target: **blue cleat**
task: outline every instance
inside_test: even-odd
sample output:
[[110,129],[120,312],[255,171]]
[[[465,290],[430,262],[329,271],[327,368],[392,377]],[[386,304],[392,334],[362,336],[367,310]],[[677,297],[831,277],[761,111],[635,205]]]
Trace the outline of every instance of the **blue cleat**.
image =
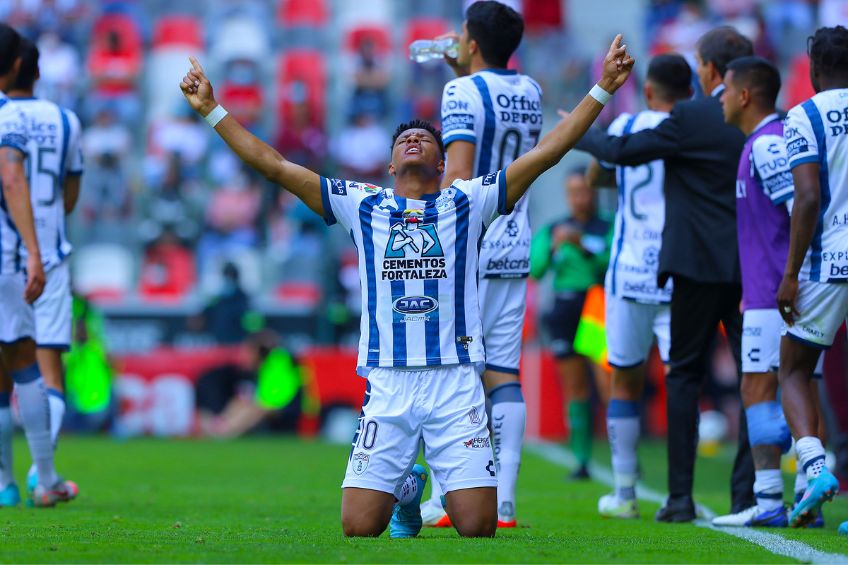
[[13,482],[8,484],[4,489],[0,490],[0,507],[16,507],[21,501],[21,499],[17,484]]
[[805,527],[815,522],[823,503],[832,500],[834,496],[838,493],[839,487],[837,479],[826,469],[823,469],[818,477],[810,481],[809,485],[801,499],[794,507],[789,518],[790,525],[796,528],[801,527]]
[[837,531],[838,535],[848,535],[848,521],[841,523]]
[[30,471],[27,476],[27,483],[26,487],[27,489],[27,493],[30,494],[34,491],[38,483],[38,475],[37,471]]
[[[821,508],[819,508],[818,512],[814,521],[813,521],[806,526],[808,528],[813,528],[817,529],[826,527],[823,516],[823,512]],[[803,491],[796,493],[795,498],[795,506],[799,503],[805,493]]]
[[787,527],[788,523],[786,509],[783,505],[772,510],[764,511],[760,509],[758,505],[753,506],[736,514],[731,514],[714,518],[711,523],[715,526],[724,527]]
[[416,494],[411,501],[403,505],[399,504],[395,504],[389,527],[390,531],[390,538],[412,538],[417,536],[421,529],[423,524],[421,513],[421,500],[423,493],[424,487],[428,478],[428,471],[421,465],[417,464],[412,467],[411,473],[415,478],[417,485],[417,490]]

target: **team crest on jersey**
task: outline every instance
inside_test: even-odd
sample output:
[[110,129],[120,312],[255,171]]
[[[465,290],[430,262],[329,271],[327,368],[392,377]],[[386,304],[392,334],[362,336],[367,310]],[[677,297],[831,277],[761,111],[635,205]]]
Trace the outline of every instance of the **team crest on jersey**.
[[370,456],[363,452],[358,452],[353,455],[351,465],[352,470],[356,475],[360,475],[365,472],[369,464]]
[[436,199],[435,204],[437,211],[441,212],[445,212],[452,209],[456,207],[454,199],[454,189],[447,189]]
[[435,224],[429,223],[424,223],[424,211],[420,209],[407,209],[402,212],[402,222],[397,222],[391,226],[385,257],[388,258],[443,257],[444,253]]
[[657,264],[659,257],[659,249],[655,247],[651,246],[646,248],[643,253],[643,262],[647,265],[653,266],[653,265]]

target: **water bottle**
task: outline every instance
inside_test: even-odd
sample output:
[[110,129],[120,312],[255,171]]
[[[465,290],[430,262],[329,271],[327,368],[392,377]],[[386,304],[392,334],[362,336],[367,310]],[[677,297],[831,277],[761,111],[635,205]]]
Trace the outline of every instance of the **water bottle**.
[[444,38],[435,40],[417,40],[411,43],[409,47],[410,53],[410,59],[418,63],[422,63],[431,60],[441,59],[446,55],[454,59],[458,54],[458,42],[452,38]]

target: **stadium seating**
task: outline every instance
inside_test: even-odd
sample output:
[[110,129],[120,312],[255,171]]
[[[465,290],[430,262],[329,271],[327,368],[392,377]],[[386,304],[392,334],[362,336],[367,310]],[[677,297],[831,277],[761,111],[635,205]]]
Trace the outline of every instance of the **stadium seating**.
[[154,51],[158,49],[180,47],[192,49],[203,49],[203,40],[199,22],[193,16],[164,16],[156,22],[152,47]]
[[124,299],[134,286],[134,260],[130,251],[123,246],[116,244],[103,243],[89,245],[76,250],[74,254],[75,259],[72,265],[73,278],[75,291],[84,296],[106,301]]
[[157,120],[173,114],[178,106],[184,104],[181,92],[175,88],[161,88],[162,84],[178,84],[188,68],[188,58],[190,54],[204,60],[204,46],[199,21],[189,16],[166,16],[156,22],[153,45],[147,63],[145,83],[148,103],[148,122],[152,126]]
[[324,56],[320,51],[306,50],[292,50],[285,53],[278,59],[277,74],[277,104],[278,114],[284,123],[291,119],[293,102],[291,97],[292,89],[301,87],[305,88],[305,96],[310,108],[310,114],[319,126],[324,125],[326,87],[326,62]]
[[324,0],[282,0],[279,4],[277,12],[277,19],[280,24],[287,28],[298,27],[310,27],[319,28],[325,26],[329,20],[329,12],[326,4]]
[[410,20],[407,26],[404,47],[416,40],[423,39],[431,39],[445,33],[451,31],[451,26],[446,20],[438,18],[417,18]]

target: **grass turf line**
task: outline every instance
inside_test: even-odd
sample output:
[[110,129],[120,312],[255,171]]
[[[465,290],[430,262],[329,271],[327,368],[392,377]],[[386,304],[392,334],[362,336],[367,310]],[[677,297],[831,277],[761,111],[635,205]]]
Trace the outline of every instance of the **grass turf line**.
[[[501,531],[495,540],[459,540],[454,531],[426,529],[419,540],[344,539],[340,527],[340,484],[349,448],[291,439],[260,438],[227,442],[140,440],[118,443],[105,438],[63,438],[57,457],[60,472],[81,484],[80,500],[52,509],[0,509],[0,562],[252,562],[540,562],[621,562],[636,563],[681,562],[772,563],[789,562],[747,542],[698,527],[655,525],[651,516],[657,505],[642,504],[643,519],[630,522],[600,520],[596,513],[597,498],[607,490],[602,485],[564,481],[564,470],[535,456],[526,456],[519,481],[518,513],[523,528]],[[700,463],[697,486],[704,502],[719,511],[726,504],[727,462],[714,460]],[[640,451],[648,482],[664,475],[664,456],[660,446],[648,444]],[[822,551],[840,551],[834,532],[804,532],[799,538],[813,546],[812,538],[820,541]],[[29,458],[22,437],[16,440],[16,475],[22,484]],[[830,504],[848,516],[845,503]],[[605,452],[600,447],[597,460],[604,462]],[[830,517],[830,529],[838,524]]]

